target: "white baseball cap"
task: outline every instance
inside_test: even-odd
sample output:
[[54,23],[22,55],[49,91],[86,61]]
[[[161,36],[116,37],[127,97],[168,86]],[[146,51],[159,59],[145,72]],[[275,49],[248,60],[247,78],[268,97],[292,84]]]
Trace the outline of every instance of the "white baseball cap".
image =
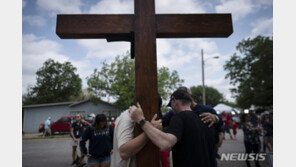
[[95,115],[96,114],[92,113],[88,115],[91,117],[95,117]]

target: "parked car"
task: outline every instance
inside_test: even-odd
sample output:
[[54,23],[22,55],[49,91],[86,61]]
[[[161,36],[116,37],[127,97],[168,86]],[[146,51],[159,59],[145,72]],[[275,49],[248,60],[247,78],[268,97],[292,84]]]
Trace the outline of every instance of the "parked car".
[[[72,116],[63,116],[55,122],[51,121],[50,126],[52,133],[53,134],[55,132],[70,132],[70,128],[71,124],[75,119],[75,115],[70,115]],[[44,132],[44,125],[46,124],[42,123],[41,123],[39,127],[39,132]]]

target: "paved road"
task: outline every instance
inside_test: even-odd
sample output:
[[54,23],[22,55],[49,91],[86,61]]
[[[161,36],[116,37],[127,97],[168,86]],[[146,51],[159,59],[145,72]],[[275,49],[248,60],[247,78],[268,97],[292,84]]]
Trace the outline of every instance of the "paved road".
[[[237,136],[237,140],[232,140],[228,139],[230,138],[228,134],[226,134],[226,140],[224,140],[222,145],[220,149],[219,150],[220,156],[222,152],[223,153],[243,153],[245,152],[245,148],[243,142],[243,134],[242,130],[238,130]],[[218,161],[218,167],[247,167],[247,166],[245,161],[227,161],[223,160],[225,161]],[[266,159],[266,160],[260,162],[261,167],[269,167],[269,160],[267,156]],[[251,166],[255,166],[255,163],[251,162]]]
[[[24,140],[22,143],[22,159],[23,167],[66,167],[71,166],[72,157],[71,156],[71,147],[70,143],[71,139],[69,138],[61,138],[59,139],[53,139],[31,140]],[[244,152],[243,137],[242,133],[239,129],[237,136],[239,140],[229,140],[229,136],[226,136],[226,139],[223,144],[219,151],[221,153],[240,153]],[[246,166],[246,163],[241,161],[218,161],[218,167],[242,167]],[[262,167],[269,167],[268,159],[260,163]],[[250,164],[254,167],[254,162]]]
[[64,167],[71,166],[72,157],[71,156],[71,148],[72,150],[70,143],[71,139],[69,138],[62,138],[60,139],[54,139],[32,140],[23,140],[22,145],[22,166],[25,167],[41,167],[39,166],[48,167]]

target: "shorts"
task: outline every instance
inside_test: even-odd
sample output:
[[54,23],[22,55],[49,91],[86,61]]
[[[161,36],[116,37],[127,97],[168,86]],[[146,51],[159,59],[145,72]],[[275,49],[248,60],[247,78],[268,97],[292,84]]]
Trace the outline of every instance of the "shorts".
[[91,157],[88,158],[88,164],[92,165],[97,164],[101,164],[106,162],[110,162],[110,156],[106,156],[106,157],[95,158]]
[[73,138],[71,141],[71,146],[79,146],[79,140],[80,142],[79,138],[77,142],[75,142]]
[[47,130],[46,128],[44,133],[46,134],[47,133],[51,134],[51,128],[47,128]]

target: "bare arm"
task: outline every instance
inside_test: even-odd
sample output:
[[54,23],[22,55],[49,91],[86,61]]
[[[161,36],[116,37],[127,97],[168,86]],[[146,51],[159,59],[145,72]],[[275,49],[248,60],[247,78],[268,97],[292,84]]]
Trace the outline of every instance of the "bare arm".
[[74,128],[72,126],[70,129],[70,133],[73,139],[76,140],[77,140],[74,135]]
[[[153,126],[150,122],[146,121],[146,122],[142,127],[143,130],[150,140],[157,146],[162,150],[168,150],[177,143],[177,137],[174,135],[167,133],[165,133],[158,129]],[[131,110],[130,115],[133,120],[138,123],[141,121],[139,120],[145,119],[143,112],[139,103],[137,103],[137,107],[133,106],[129,109]],[[152,122],[155,120],[156,116],[157,115],[155,115],[151,122]]]
[[165,133],[154,127],[151,123],[147,121],[143,126],[142,128],[145,133],[151,141],[163,151],[164,150],[170,150],[177,142],[177,137],[171,134],[167,133]]
[[[125,160],[138,153],[145,145],[149,139],[145,133],[141,133],[140,135],[134,138],[131,138],[123,144],[121,145],[119,145],[119,153],[122,159]],[[156,120],[157,116],[157,114],[155,114],[151,121],[152,126],[153,126],[157,128],[162,129],[162,125],[161,120]],[[118,128],[125,127],[121,125],[122,126],[118,126]],[[131,129],[131,127],[129,128],[125,128],[125,130]],[[131,135],[132,132],[130,130],[129,134]],[[123,130],[124,129],[119,129],[119,131]],[[122,136],[118,138],[123,138],[123,136]],[[121,122],[124,123],[126,122]],[[134,126],[133,124],[132,127]]]
[[131,140],[130,140],[121,146],[119,147],[119,151],[120,157],[124,160],[126,160],[136,154],[144,147],[148,140],[147,135],[146,137],[145,133],[143,133],[141,134],[135,138]]

